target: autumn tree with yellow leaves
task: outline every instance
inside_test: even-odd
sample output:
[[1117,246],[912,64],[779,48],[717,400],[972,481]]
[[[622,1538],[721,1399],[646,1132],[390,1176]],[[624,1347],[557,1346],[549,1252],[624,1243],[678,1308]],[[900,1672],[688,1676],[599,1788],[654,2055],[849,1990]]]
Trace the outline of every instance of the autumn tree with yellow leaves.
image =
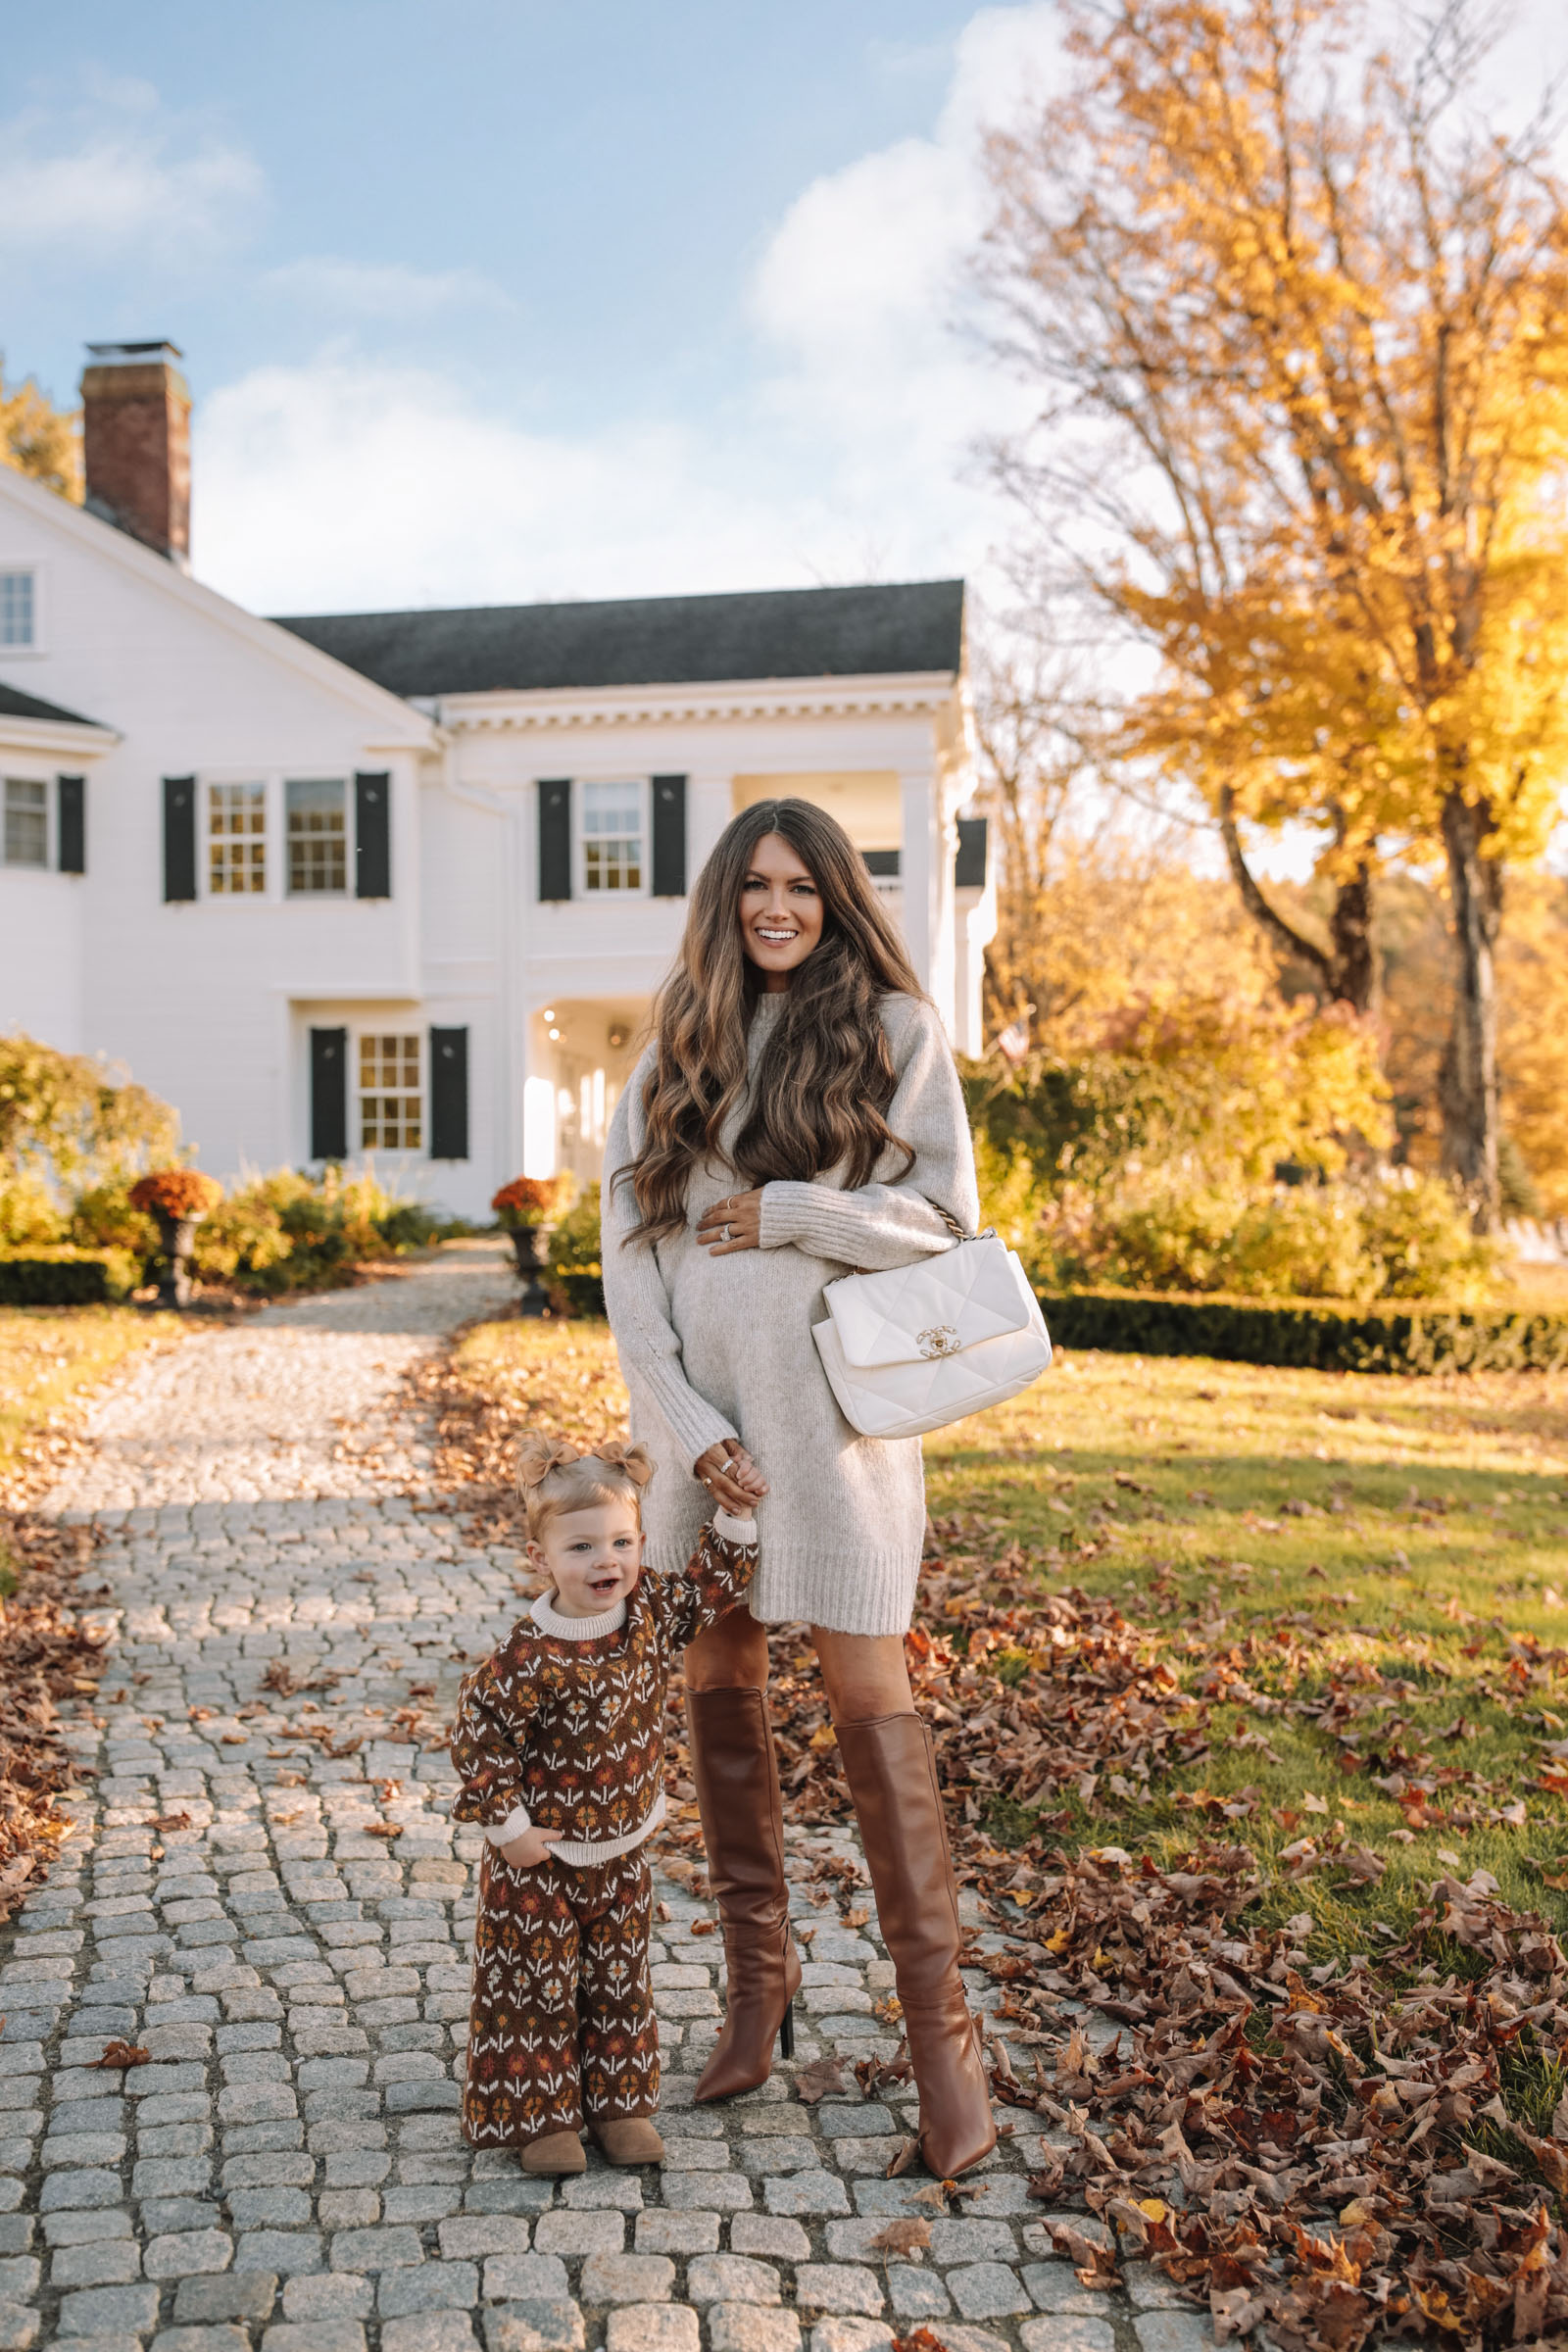
[[[1488,40],[1466,0],[1388,48],[1356,0],[1062,0],[1071,81],[988,143],[995,214],[977,264],[1004,353],[1042,387],[1036,426],[994,452],[998,473],[1030,513],[1041,574],[1069,577],[1159,662],[1157,684],[1127,712],[1120,750],[1188,777],[1219,816],[1235,875],[1252,914],[1352,1004],[1371,1001],[1371,907],[1377,873],[1390,855],[1433,862],[1446,876],[1455,988],[1441,1079],[1445,1161],[1488,1226],[1498,1216],[1497,951],[1506,864],[1538,858],[1557,812],[1568,744],[1568,525],[1561,491],[1568,447],[1568,205],[1543,128],[1514,135],[1485,122],[1479,97]],[[1247,869],[1241,822],[1320,826],[1335,919],[1322,939],[1290,922]]]
[[10,390],[0,373],[0,462],[27,474],[65,498],[79,503],[82,497],[82,462],[78,416],[56,409],[31,376]]

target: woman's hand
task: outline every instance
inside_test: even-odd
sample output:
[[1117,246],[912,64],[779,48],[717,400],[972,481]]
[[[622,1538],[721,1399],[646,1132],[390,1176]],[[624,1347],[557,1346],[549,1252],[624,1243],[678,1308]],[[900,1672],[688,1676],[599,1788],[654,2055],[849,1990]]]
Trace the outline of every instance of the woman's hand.
[[763,1188],[759,1188],[727,1197],[704,1213],[697,1230],[697,1242],[715,1255],[760,1248],[760,1218]]
[[725,1440],[707,1449],[694,1464],[694,1475],[703,1483],[715,1502],[736,1517],[752,1517],[756,1505],[768,1492],[767,1484],[745,1447],[736,1440]]
[[520,1837],[496,1849],[511,1869],[533,1868],[551,1859],[558,1837],[531,1826]]

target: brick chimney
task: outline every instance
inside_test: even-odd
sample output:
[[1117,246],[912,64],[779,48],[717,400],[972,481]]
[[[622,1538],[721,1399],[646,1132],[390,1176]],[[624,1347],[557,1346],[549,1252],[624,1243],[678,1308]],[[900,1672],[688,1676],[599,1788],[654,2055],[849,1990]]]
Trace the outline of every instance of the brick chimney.
[[190,486],[189,389],[174,364],[182,355],[171,342],[88,344],[90,362],[81,378],[86,508],[181,567],[188,569]]

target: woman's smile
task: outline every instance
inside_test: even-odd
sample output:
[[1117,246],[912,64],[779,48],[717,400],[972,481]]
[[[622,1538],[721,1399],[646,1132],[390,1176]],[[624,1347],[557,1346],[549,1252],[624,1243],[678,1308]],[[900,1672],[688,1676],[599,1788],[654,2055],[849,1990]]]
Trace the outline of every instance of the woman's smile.
[[816,881],[798,855],[779,834],[767,834],[757,844],[742,887],[740,909],[741,932],[746,954],[762,974],[765,988],[778,991],[788,986],[789,974],[815,949],[822,935],[823,906]]

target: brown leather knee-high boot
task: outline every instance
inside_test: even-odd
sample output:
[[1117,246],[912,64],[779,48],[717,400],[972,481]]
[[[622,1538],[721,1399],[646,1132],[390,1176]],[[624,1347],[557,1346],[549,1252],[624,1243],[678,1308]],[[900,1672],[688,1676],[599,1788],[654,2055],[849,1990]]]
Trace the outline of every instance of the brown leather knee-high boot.
[[958,1971],[960,1934],[953,1867],[929,1730],[914,1714],[903,1714],[837,1727],[839,1747],[855,1804],[877,1902],[881,1933],[892,1957],[919,2101],[921,2149],[929,2169],[941,2178],[953,2178],[985,2157],[998,2138],[976,2029],[969,2015]]
[[801,1983],[801,1963],[790,1934],[783,1863],[781,1793],[764,1694],[752,1687],[686,1691],[688,1741],[707,1852],[709,1880],[720,1911],[726,1957],[726,2013],[719,2038],[693,2095],[702,2103],[756,2087],[769,2077],[775,2035],[785,2056],[793,2054],[793,1998]]

